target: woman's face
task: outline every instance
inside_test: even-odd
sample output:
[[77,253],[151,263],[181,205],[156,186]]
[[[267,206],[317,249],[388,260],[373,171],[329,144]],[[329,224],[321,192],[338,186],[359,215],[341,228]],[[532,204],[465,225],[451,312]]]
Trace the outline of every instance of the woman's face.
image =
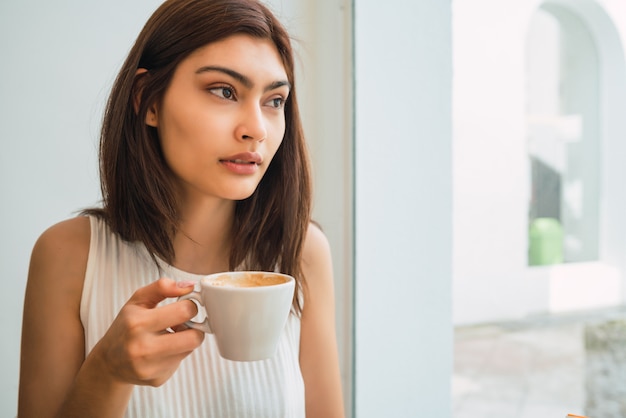
[[202,199],[206,197],[231,200],[245,199],[253,193],[267,169],[282,141],[285,130],[284,104],[291,90],[278,50],[271,41],[243,35],[235,35],[198,49],[179,64],[161,103],[154,106],[147,114],[146,123],[157,128],[165,160],[179,182],[184,199]]

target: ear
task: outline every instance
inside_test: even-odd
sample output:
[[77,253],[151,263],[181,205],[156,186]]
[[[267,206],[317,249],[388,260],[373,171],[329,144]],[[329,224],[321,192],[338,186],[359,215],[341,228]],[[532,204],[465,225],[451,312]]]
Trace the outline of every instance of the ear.
[[[144,68],[138,68],[135,74],[136,79],[137,87],[133,102],[134,109],[137,114],[139,112],[139,108],[141,101],[141,97],[143,90],[144,80],[143,82],[142,78],[148,76],[148,70]],[[145,123],[150,126],[157,127],[157,111],[155,106],[151,106],[147,111]]]

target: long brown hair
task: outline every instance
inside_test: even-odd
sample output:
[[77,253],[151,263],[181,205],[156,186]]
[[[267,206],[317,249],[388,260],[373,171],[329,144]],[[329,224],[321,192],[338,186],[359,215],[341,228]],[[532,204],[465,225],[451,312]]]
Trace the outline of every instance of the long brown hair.
[[[84,211],[103,217],[114,231],[127,241],[142,241],[151,254],[171,263],[175,257],[172,241],[180,220],[176,202],[176,188],[171,171],[164,160],[156,129],[144,124],[148,108],[161,100],[179,63],[196,49],[235,34],[244,34],[273,41],[279,53],[292,88],[285,106],[286,127],[283,141],[255,192],[247,199],[236,202],[229,263],[231,269],[279,270],[297,278],[297,296],[304,285],[300,262],[304,239],[310,219],[311,201],[311,188],[308,156],[296,99],[293,52],[289,36],[284,28],[267,7],[255,0],[167,0],[157,9],[144,26],[121,69],[115,82],[105,110],[100,143],[100,170],[103,207]],[[296,297],[293,304],[297,312],[301,312],[301,301]],[[137,76],[138,68],[148,69],[147,73]],[[136,95],[140,95],[138,110],[135,106]]]

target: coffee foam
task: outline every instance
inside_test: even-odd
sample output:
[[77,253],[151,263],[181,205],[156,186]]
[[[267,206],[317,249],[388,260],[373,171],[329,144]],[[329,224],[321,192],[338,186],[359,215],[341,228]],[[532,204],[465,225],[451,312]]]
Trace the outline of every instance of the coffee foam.
[[247,288],[252,287],[258,287],[276,285],[284,283],[287,281],[284,277],[269,273],[267,274],[260,274],[246,273],[248,274],[230,275],[222,275],[210,281],[210,284],[214,286],[227,287]]

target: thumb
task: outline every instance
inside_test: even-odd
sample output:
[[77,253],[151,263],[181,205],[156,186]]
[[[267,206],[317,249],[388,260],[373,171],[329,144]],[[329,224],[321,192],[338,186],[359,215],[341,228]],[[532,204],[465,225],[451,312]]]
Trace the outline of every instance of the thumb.
[[157,306],[162,301],[167,298],[178,297],[190,293],[194,288],[194,282],[183,281],[179,282],[168,278],[160,278],[160,279],[135,291],[129,302],[133,304],[142,306],[151,309]]

